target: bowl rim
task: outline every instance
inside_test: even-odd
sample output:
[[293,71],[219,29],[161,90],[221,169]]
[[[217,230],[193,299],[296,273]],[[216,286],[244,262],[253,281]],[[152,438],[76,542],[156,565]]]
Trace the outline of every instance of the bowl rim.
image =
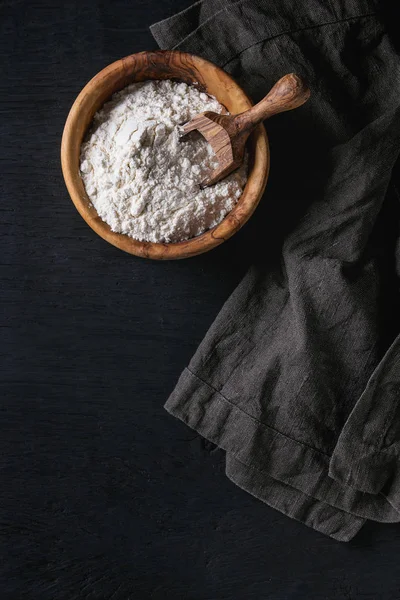
[[[61,142],[61,163],[64,180],[70,196],[77,210],[89,226],[106,241],[126,252],[141,257],[161,260],[186,258],[206,252],[219,245],[236,233],[250,218],[260,201],[266,186],[269,173],[270,157],[268,138],[263,124],[258,126],[249,138],[249,142],[252,146],[253,161],[250,176],[256,171],[257,192],[247,197],[248,181],[236,205],[224,218],[220,223],[202,234],[184,241],[170,243],[142,242],[125,234],[113,232],[109,226],[99,217],[86,192],[79,171],[79,165],[77,171],[72,164],[76,155],[76,133],[81,116],[82,106],[95,91],[101,89],[102,82],[117,72],[125,73],[129,65],[140,57],[167,64],[173,55],[178,55],[180,60],[193,63],[200,72],[202,66],[214,69],[221,80],[239,91],[249,108],[253,106],[253,102],[231,75],[210,61],[196,55],[175,50],[153,50],[131,54],[108,65],[95,75],[84,87],[75,100],[66,119]],[[78,146],[78,152],[83,138],[90,126],[90,122],[84,130]],[[107,102],[114,92],[101,103]],[[130,84],[128,80],[123,87]],[[235,214],[240,212],[240,218]]]

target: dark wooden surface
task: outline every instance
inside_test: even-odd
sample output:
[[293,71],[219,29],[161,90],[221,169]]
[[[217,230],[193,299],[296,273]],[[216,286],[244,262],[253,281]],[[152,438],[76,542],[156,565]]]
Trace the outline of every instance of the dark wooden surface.
[[130,256],[110,246],[91,231],[76,211],[63,184],[59,161],[59,148],[64,121],[74,97],[91,76],[113,60],[130,53],[155,47],[147,25],[188,5],[188,0],[112,2],[7,0],[1,3],[0,28],[2,75],[0,80],[1,140],[0,153],[1,229],[1,369],[0,600],[339,600],[398,600],[400,596],[400,527],[368,524],[350,545],[341,545],[279,514],[237,488],[224,477],[224,455],[162,410],[163,402],[221,306],[242,275],[254,251],[256,219],[231,240],[209,254],[180,262],[152,262]]

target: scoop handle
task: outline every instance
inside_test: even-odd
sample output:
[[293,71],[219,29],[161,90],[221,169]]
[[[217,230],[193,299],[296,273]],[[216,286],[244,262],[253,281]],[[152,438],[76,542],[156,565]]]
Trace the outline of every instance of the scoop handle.
[[238,131],[243,130],[251,129],[264,120],[276,114],[297,108],[306,102],[310,95],[310,91],[304,80],[294,73],[291,73],[284,76],[277,82],[266,96],[258,103],[250,109],[235,116],[235,121]]

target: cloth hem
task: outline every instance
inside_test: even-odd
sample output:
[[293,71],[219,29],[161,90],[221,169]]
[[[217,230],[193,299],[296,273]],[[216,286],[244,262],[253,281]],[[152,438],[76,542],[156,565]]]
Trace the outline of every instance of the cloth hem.
[[305,494],[358,517],[372,519],[383,522],[399,522],[400,515],[382,494],[366,494],[343,485],[328,475],[329,471],[330,457],[298,442],[256,420],[226,398],[186,367],[175,389],[165,404],[166,410],[208,439],[242,462]]
[[263,473],[252,467],[243,463],[234,456],[226,454],[226,476],[239,487],[271,507],[285,515],[311,528],[340,542],[348,542],[354,537],[365,523],[366,519],[352,515],[304,493]]

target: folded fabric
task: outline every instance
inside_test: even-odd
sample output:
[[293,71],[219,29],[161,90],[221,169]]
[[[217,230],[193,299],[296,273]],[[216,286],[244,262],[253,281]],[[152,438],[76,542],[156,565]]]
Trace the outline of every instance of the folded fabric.
[[150,28],[160,46],[180,49],[204,56],[228,70],[257,102],[283,74],[294,71],[305,77],[311,88],[311,100],[299,110],[274,118],[266,124],[271,146],[271,176],[256,217],[263,232],[264,252],[256,251],[257,261],[225,304],[167,402],[166,409],[227,452],[227,475],[238,485],[275,508],[338,540],[351,540],[366,519],[388,522],[400,521],[400,474],[399,470],[400,418],[400,338],[395,339],[400,327],[396,312],[399,296],[399,199],[395,186],[400,148],[400,86],[399,55],[390,33],[390,19],[378,1],[351,0],[335,4],[316,0],[204,1]]

